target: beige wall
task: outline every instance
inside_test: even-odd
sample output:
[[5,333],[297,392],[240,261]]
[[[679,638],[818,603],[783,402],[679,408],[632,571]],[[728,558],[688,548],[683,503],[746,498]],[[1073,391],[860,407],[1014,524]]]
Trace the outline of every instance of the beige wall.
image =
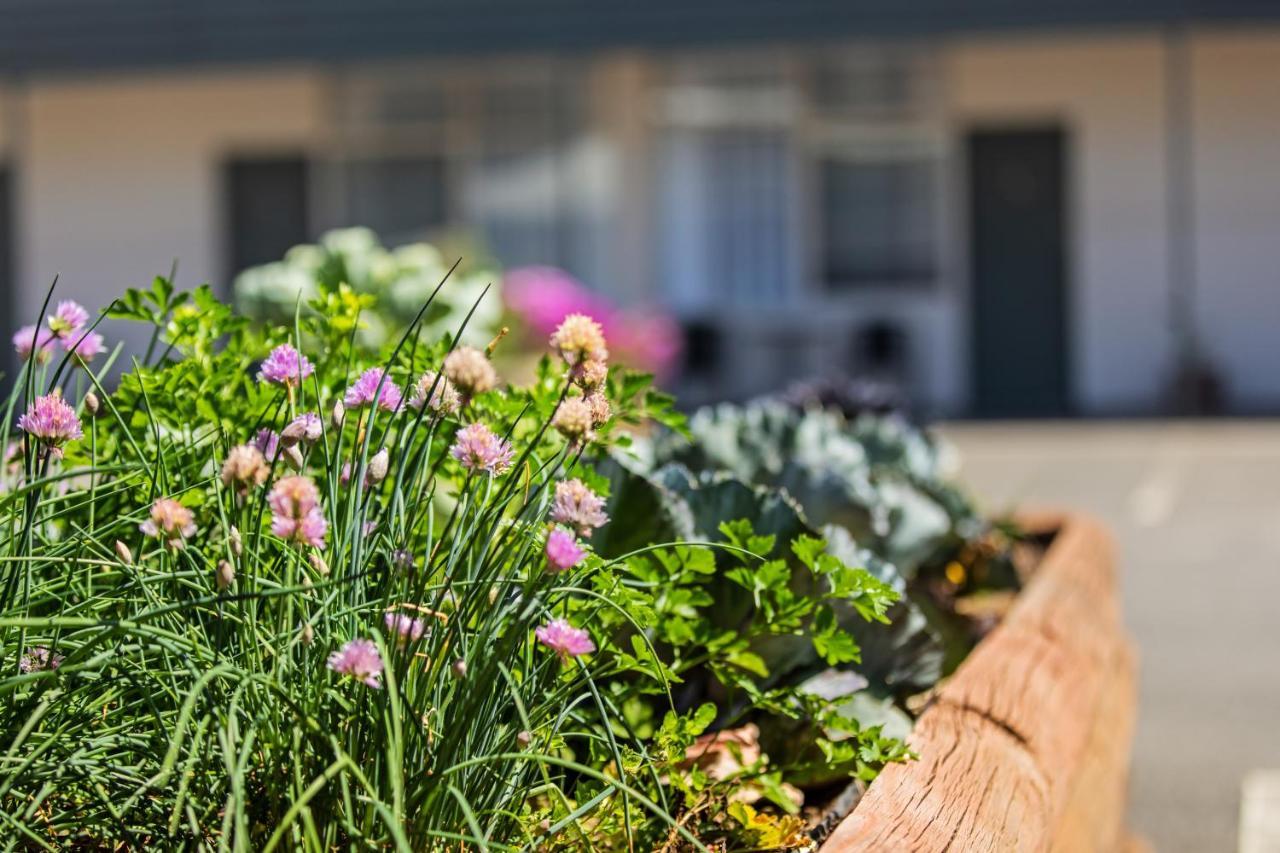
[[59,292],[97,308],[128,287],[147,283],[154,275],[167,273],[175,257],[180,262],[179,283],[190,286],[224,275],[224,249],[219,243],[222,198],[218,171],[221,160],[231,153],[298,149],[316,143],[324,129],[323,88],[318,74],[301,71],[144,76],[87,82],[37,82],[25,89],[18,102],[20,129],[13,144],[19,161],[19,309],[23,318],[35,317],[52,276],[60,274]]
[[[969,329],[961,139],[972,126],[1061,121],[1070,132],[1070,354],[1076,403],[1086,413],[1158,408],[1176,360],[1170,317],[1166,192],[1165,53],[1159,33],[1125,35],[1019,36],[957,39],[942,46],[947,132],[952,145],[943,284],[935,291],[880,295],[822,313],[831,328],[818,334],[819,366],[841,361],[850,317],[892,316],[913,332],[917,389],[937,408],[959,411],[967,401]],[[61,292],[97,307],[127,286],[141,285],[179,258],[182,285],[225,277],[219,163],[230,153],[321,148],[331,130],[324,73],[306,69],[123,76],[95,80],[37,81],[0,90],[0,152],[18,163],[18,316],[9,325],[33,318],[48,282],[61,272]],[[1247,408],[1280,407],[1280,137],[1280,30],[1201,33],[1193,41],[1198,302],[1195,309],[1205,349],[1226,376],[1232,404]],[[600,97],[642,86],[642,64],[615,61],[599,71]],[[623,111],[602,110],[603,124],[642,160],[648,143]],[[637,270],[624,289],[644,288],[644,255],[655,248],[621,240],[609,253]]]
[[[1169,321],[1165,189],[1164,63],[1161,41],[1155,36],[1135,35],[976,41],[960,42],[947,54],[950,112],[956,138],[972,125],[1061,121],[1068,131],[1070,229],[1069,278],[1069,330],[1074,398],[1083,411],[1106,412],[1156,407],[1174,363]],[[963,314],[967,302],[961,298],[956,313]]]

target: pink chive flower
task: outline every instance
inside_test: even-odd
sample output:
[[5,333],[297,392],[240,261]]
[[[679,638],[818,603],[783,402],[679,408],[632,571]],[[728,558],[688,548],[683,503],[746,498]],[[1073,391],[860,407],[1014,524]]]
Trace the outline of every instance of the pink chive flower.
[[394,412],[400,408],[402,400],[402,392],[399,386],[388,377],[384,380],[385,371],[381,368],[375,367],[365,370],[347,390],[344,396],[344,403],[347,408],[358,408],[373,404],[377,395],[376,404],[384,410]]
[[43,364],[49,360],[56,335],[50,330],[32,325],[25,325],[14,334],[12,339],[15,349],[21,360],[26,361],[30,359],[34,350],[36,363]]
[[465,468],[474,471],[481,471],[493,475],[503,474],[510,466],[514,455],[512,447],[486,426],[480,423],[472,423],[459,431],[450,452]]
[[81,333],[77,331],[74,336],[63,339],[63,348],[72,355],[74,362],[81,365],[86,365],[105,350],[103,335],[93,332]]
[[310,478],[302,476],[286,476],[277,481],[268,496],[268,503],[273,514],[271,528],[273,534],[283,539],[317,547],[323,547],[327,529],[327,521],[320,506],[318,489]]
[[420,639],[424,632],[425,626],[423,620],[403,614],[389,612],[384,615],[384,623],[387,631],[395,635],[399,644],[403,645]]
[[289,386],[296,386],[313,373],[314,368],[310,361],[289,344],[281,344],[273,349],[261,365],[258,375],[258,380]]
[[594,652],[596,647],[586,630],[573,627],[566,619],[551,619],[546,625],[535,629],[535,636],[540,643],[552,650],[559,656],[562,662],[567,662],[569,658]]
[[424,405],[431,411],[447,415],[452,414],[460,408],[461,400],[457,390],[448,378],[433,371],[428,370],[421,375],[415,384],[409,403],[412,408],[421,410]]
[[62,300],[58,304],[53,315],[48,317],[48,325],[51,331],[64,342],[77,335],[89,321],[89,312],[80,304],[71,300]]
[[586,314],[574,313],[566,316],[550,337],[550,346],[560,354],[567,364],[576,366],[586,361],[606,362],[608,358],[608,351],[602,326],[595,320]]
[[372,640],[357,638],[348,642],[339,650],[332,653],[328,659],[327,665],[329,669],[341,675],[349,676],[373,688],[382,688],[381,679],[384,667],[383,661],[377,645]]
[[562,528],[555,528],[548,536],[545,549],[548,570],[555,572],[565,571],[572,568],[581,562],[586,556],[586,550],[579,545],[573,533]]
[[576,530],[580,536],[590,537],[594,529],[603,526],[608,520],[608,516],[604,511],[605,501],[578,478],[557,483],[550,517],[553,522],[566,525]]
[[172,498],[160,498],[152,506],[149,519],[139,524],[139,530],[145,535],[161,539],[167,546],[179,549],[185,547],[185,540],[193,536],[197,531],[192,511]]
[[29,406],[27,412],[18,418],[18,427],[36,439],[56,458],[62,457],[62,446],[65,442],[82,438],[83,434],[80,421],[73,408],[65,402],[59,392],[55,392],[39,397]]
[[27,649],[20,659],[19,664],[19,671],[25,674],[35,672],[57,669],[65,659],[64,655],[52,653],[49,648],[42,646],[36,646]]

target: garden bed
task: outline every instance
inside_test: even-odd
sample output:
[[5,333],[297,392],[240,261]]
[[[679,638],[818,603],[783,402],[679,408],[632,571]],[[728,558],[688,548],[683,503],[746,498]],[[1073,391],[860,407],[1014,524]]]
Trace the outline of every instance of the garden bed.
[[854,810],[820,848],[826,853],[859,850],[1119,850],[1126,844],[1124,821],[1130,750],[1136,706],[1134,651],[1122,624],[1111,539],[1097,522],[1079,515],[1027,517],[1029,529],[1057,529],[1032,579],[1004,621],[972,653],[948,682],[940,686],[909,740],[920,760],[886,766]]
[[149,351],[109,387],[102,385],[124,345],[108,354],[89,311],[68,299],[13,338],[24,367],[5,408],[18,416],[0,475],[0,584],[8,593],[0,618],[0,738],[10,761],[0,777],[0,821],[34,849],[149,847],[330,851],[336,849],[543,851],[812,851],[835,829],[826,849],[1113,847],[1119,838],[1132,709],[1132,661],[1119,622],[1106,535],[1080,517],[989,519],[951,477],[945,446],[857,383],[810,383],[783,395],[680,414],[647,376],[607,361],[609,343],[596,319],[571,312],[556,325],[529,383],[503,382],[491,357],[505,333],[480,348],[464,335],[482,296],[451,336],[423,324],[450,308],[427,299],[393,341],[360,334],[372,297],[341,284],[354,260],[332,252],[316,269],[338,269],[288,325],[249,323],[203,288],[179,293],[166,278],[127,293],[103,315],[150,326]]

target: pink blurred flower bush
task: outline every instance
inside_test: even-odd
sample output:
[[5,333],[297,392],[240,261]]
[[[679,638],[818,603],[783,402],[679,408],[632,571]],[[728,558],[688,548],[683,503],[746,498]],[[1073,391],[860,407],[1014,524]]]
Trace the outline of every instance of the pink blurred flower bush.
[[641,371],[651,373],[660,380],[672,378],[678,367],[683,348],[683,333],[675,319],[662,311],[624,309],[590,289],[563,270],[546,266],[531,266],[510,270],[503,279],[503,296],[507,306],[520,320],[538,346],[556,331],[566,317],[577,314],[591,318],[598,323],[608,344],[609,357],[616,362]]

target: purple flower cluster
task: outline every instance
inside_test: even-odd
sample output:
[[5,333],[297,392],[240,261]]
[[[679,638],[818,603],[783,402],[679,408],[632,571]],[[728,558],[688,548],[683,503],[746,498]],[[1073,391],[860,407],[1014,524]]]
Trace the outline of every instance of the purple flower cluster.
[[550,518],[554,522],[574,528],[580,536],[590,537],[593,529],[601,527],[609,520],[604,510],[605,501],[577,478],[557,483]]
[[316,547],[323,547],[327,529],[327,521],[320,506],[318,489],[310,478],[302,476],[288,476],[276,481],[268,497],[268,503],[272,512],[271,532],[282,539]]
[[538,641],[556,653],[565,663],[569,658],[594,652],[597,648],[586,630],[573,627],[567,620],[557,618],[549,621],[546,625],[535,629],[535,635]]
[[57,340],[57,336],[51,331],[45,328],[32,325],[24,325],[13,336],[13,342],[16,352],[23,361],[31,359],[34,352],[36,364],[42,364],[47,362],[51,356],[54,344]]
[[339,650],[331,653],[327,663],[329,669],[339,674],[353,678],[373,688],[382,688],[381,680],[384,668],[384,663],[376,643],[369,639],[357,638],[348,642]]
[[62,445],[71,440],[77,440],[83,437],[81,423],[75,412],[56,391],[40,397],[30,404],[26,413],[18,418],[18,427],[40,442],[45,449],[55,457],[62,456]]
[[384,615],[384,623],[387,631],[395,636],[400,646],[416,641],[423,635],[425,628],[424,620],[399,613],[389,612]]
[[465,468],[494,475],[502,474],[510,467],[514,454],[511,445],[481,423],[472,423],[458,432],[450,452]]
[[344,396],[344,403],[347,408],[359,408],[375,404],[376,397],[376,405],[383,410],[393,412],[400,408],[403,396],[400,387],[388,377],[384,379],[386,372],[382,368],[374,367],[366,370],[359,377],[347,390]]
[[150,517],[139,525],[139,530],[145,535],[161,539],[167,546],[177,549],[185,547],[185,540],[193,536],[197,529],[192,511],[172,498],[160,498],[153,505],[150,512]]
[[313,373],[314,368],[310,361],[289,344],[281,344],[273,349],[260,366],[258,380],[292,387],[297,386]]
[[60,344],[65,352],[69,353],[77,364],[86,365],[105,350],[103,338],[100,334],[85,329],[91,316],[82,305],[71,300],[62,300],[57,305],[54,313],[47,318],[48,328],[26,325],[15,333],[12,340],[16,351],[22,360],[33,360],[38,364],[46,363],[51,356],[55,343]]
[[586,551],[578,542],[573,533],[562,528],[555,528],[549,533],[545,547],[545,553],[548,570],[552,572],[559,572],[568,570],[579,564],[586,556]]
[[26,674],[42,671],[56,670],[65,659],[64,655],[52,653],[50,649],[44,646],[36,646],[27,649],[19,660],[19,672]]

